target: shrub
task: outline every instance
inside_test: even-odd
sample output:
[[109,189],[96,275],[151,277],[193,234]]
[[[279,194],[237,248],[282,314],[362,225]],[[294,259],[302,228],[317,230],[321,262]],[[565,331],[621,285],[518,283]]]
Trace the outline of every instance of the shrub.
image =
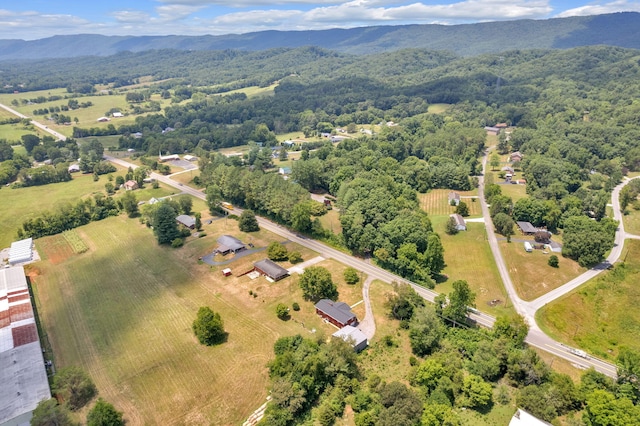
[[200,307],[198,311],[197,316],[192,325],[193,332],[198,339],[200,343],[209,346],[223,342],[226,337],[226,332],[224,331],[223,322],[219,313],[215,313],[208,307]]
[[279,319],[284,320],[288,319],[289,317],[289,309],[286,304],[280,303],[276,306],[276,313]]
[[288,252],[285,246],[277,242],[273,242],[268,245],[267,251],[267,255],[270,260],[277,261],[283,261],[288,259]]
[[557,255],[551,255],[548,260],[548,265],[552,267],[557,268],[559,267],[559,259]]
[[184,244],[184,240],[181,238],[177,238],[173,240],[172,239],[171,246],[173,248],[178,248],[183,246]]
[[293,264],[302,262],[303,259],[302,258],[300,253],[296,251],[288,253],[288,260]]
[[292,305],[292,309],[295,311],[299,311],[300,309],[300,307],[298,303],[296,302],[295,301]]
[[344,278],[346,283],[352,285],[358,283],[359,279],[358,271],[355,268],[349,267],[344,270]]
[[72,410],[77,410],[81,408],[89,402],[97,392],[96,388],[90,377],[84,371],[77,367],[67,367],[58,371],[54,378],[53,386],[53,390],[59,400],[61,400]]

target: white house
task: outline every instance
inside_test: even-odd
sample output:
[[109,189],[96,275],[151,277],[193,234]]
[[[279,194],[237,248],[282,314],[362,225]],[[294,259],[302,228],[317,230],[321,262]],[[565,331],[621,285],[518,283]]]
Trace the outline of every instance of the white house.
[[113,112],[112,115],[114,118],[119,118],[124,117],[124,114],[121,112]]

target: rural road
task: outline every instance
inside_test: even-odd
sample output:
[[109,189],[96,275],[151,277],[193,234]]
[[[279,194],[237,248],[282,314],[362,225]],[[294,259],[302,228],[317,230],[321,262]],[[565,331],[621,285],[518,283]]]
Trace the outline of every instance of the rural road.
[[37,127],[44,131],[49,133],[59,139],[65,141],[67,137],[58,132],[48,128],[47,126],[34,120],[31,120],[29,117],[3,104],[0,104],[0,108],[2,108],[15,115],[23,119],[30,119],[30,123],[36,127]]
[[[622,252],[624,241],[626,237],[619,207],[619,191],[631,180],[626,180],[615,188],[612,195],[614,218],[620,221],[620,226],[616,232],[615,245],[606,261],[551,292],[531,302],[522,301],[517,294],[498,245],[488,207],[484,198],[484,175],[479,177],[479,197],[487,231],[488,241],[506,290],[517,312],[525,317],[531,327],[525,342],[531,345],[565,359],[583,368],[591,367],[611,377],[616,377],[616,366],[590,356],[585,356],[582,352],[554,340],[543,332],[535,322],[535,314],[538,309],[574,289],[603,271],[608,265],[617,261]],[[260,226],[291,241],[315,251],[325,258],[332,258],[346,265],[366,273],[371,281],[377,279],[387,283],[402,282],[411,285],[420,296],[433,303],[438,293],[406,280],[390,272],[319,242],[294,233],[283,227],[258,216]],[[206,201],[206,195],[201,191],[173,181],[170,177],[152,172],[151,177],[163,183]],[[474,309],[468,317],[485,327],[492,327],[495,321],[494,317]],[[63,140],[67,140],[65,136],[33,120],[30,123]],[[104,156],[107,160],[125,167],[137,168],[136,165],[114,157]],[[1,107],[23,118],[29,118],[6,106],[0,103]],[[482,170],[486,170],[488,152],[484,153]],[[366,312],[370,314],[370,304]],[[241,213],[240,208],[233,211]]]

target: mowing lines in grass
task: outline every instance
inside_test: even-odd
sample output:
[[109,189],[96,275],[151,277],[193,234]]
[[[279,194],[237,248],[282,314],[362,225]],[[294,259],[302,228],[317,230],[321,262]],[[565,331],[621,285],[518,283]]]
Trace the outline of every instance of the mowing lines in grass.
[[75,230],[69,230],[62,233],[62,235],[67,242],[71,247],[75,254],[80,254],[85,252],[89,249],[88,247]]

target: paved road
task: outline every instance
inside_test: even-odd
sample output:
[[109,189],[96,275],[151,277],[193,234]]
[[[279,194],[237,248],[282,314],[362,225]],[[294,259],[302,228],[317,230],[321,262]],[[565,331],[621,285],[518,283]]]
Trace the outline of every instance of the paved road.
[[[67,137],[54,130],[50,129],[45,125],[34,120],[31,120],[30,123],[46,132],[50,133],[57,138],[61,140],[66,141]],[[0,107],[17,116],[24,119],[29,119],[31,118],[3,104],[0,104]]]
[[[614,189],[612,199],[614,218],[621,222],[616,234],[615,245],[606,261],[564,285],[533,301],[527,302],[518,297],[498,245],[488,207],[483,196],[479,196],[487,232],[488,240],[500,274],[508,294],[517,312],[526,318],[530,326],[530,331],[526,340],[528,344],[554,354],[584,368],[593,367],[597,370],[612,377],[616,377],[616,369],[615,365],[590,357],[576,355],[579,351],[554,340],[541,331],[535,321],[535,313],[539,308],[571,291],[598,274],[608,266],[618,260],[621,255],[625,238],[640,238],[625,233],[619,206],[619,195],[621,188],[631,180],[626,180]],[[327,258],[332,258],[344,264],[355,268],[367,274],[370,280],[378,279],[387,283],[396,282],[408,283],[426,300],[433,302],[437,293],[406,280],[390,272],[316,241],[298,235],[281,226],[259,217],[258,221],[261,227],[317,252]],[[206,197],[202,191],[180,184],[163,175],[152,173],[150,177],[205,201]],[[486,327],[492,327],[496,318],[475,310],[468,316],[477,323]],[[60,139],[66,140],[65,136],[33,120],[30,122]],[[136,165],[114,157],[106,156],[107,160],[126,167],[136,168]],[[0,103],[1,107],[22,118],[29,118],[22,114]],[[484,194],[484,176],[479,176],[479,194]],[[483,158],[483,170],[486,170],[487,152]],[[234,213],[240,214],[242,210],[235,208]]]

